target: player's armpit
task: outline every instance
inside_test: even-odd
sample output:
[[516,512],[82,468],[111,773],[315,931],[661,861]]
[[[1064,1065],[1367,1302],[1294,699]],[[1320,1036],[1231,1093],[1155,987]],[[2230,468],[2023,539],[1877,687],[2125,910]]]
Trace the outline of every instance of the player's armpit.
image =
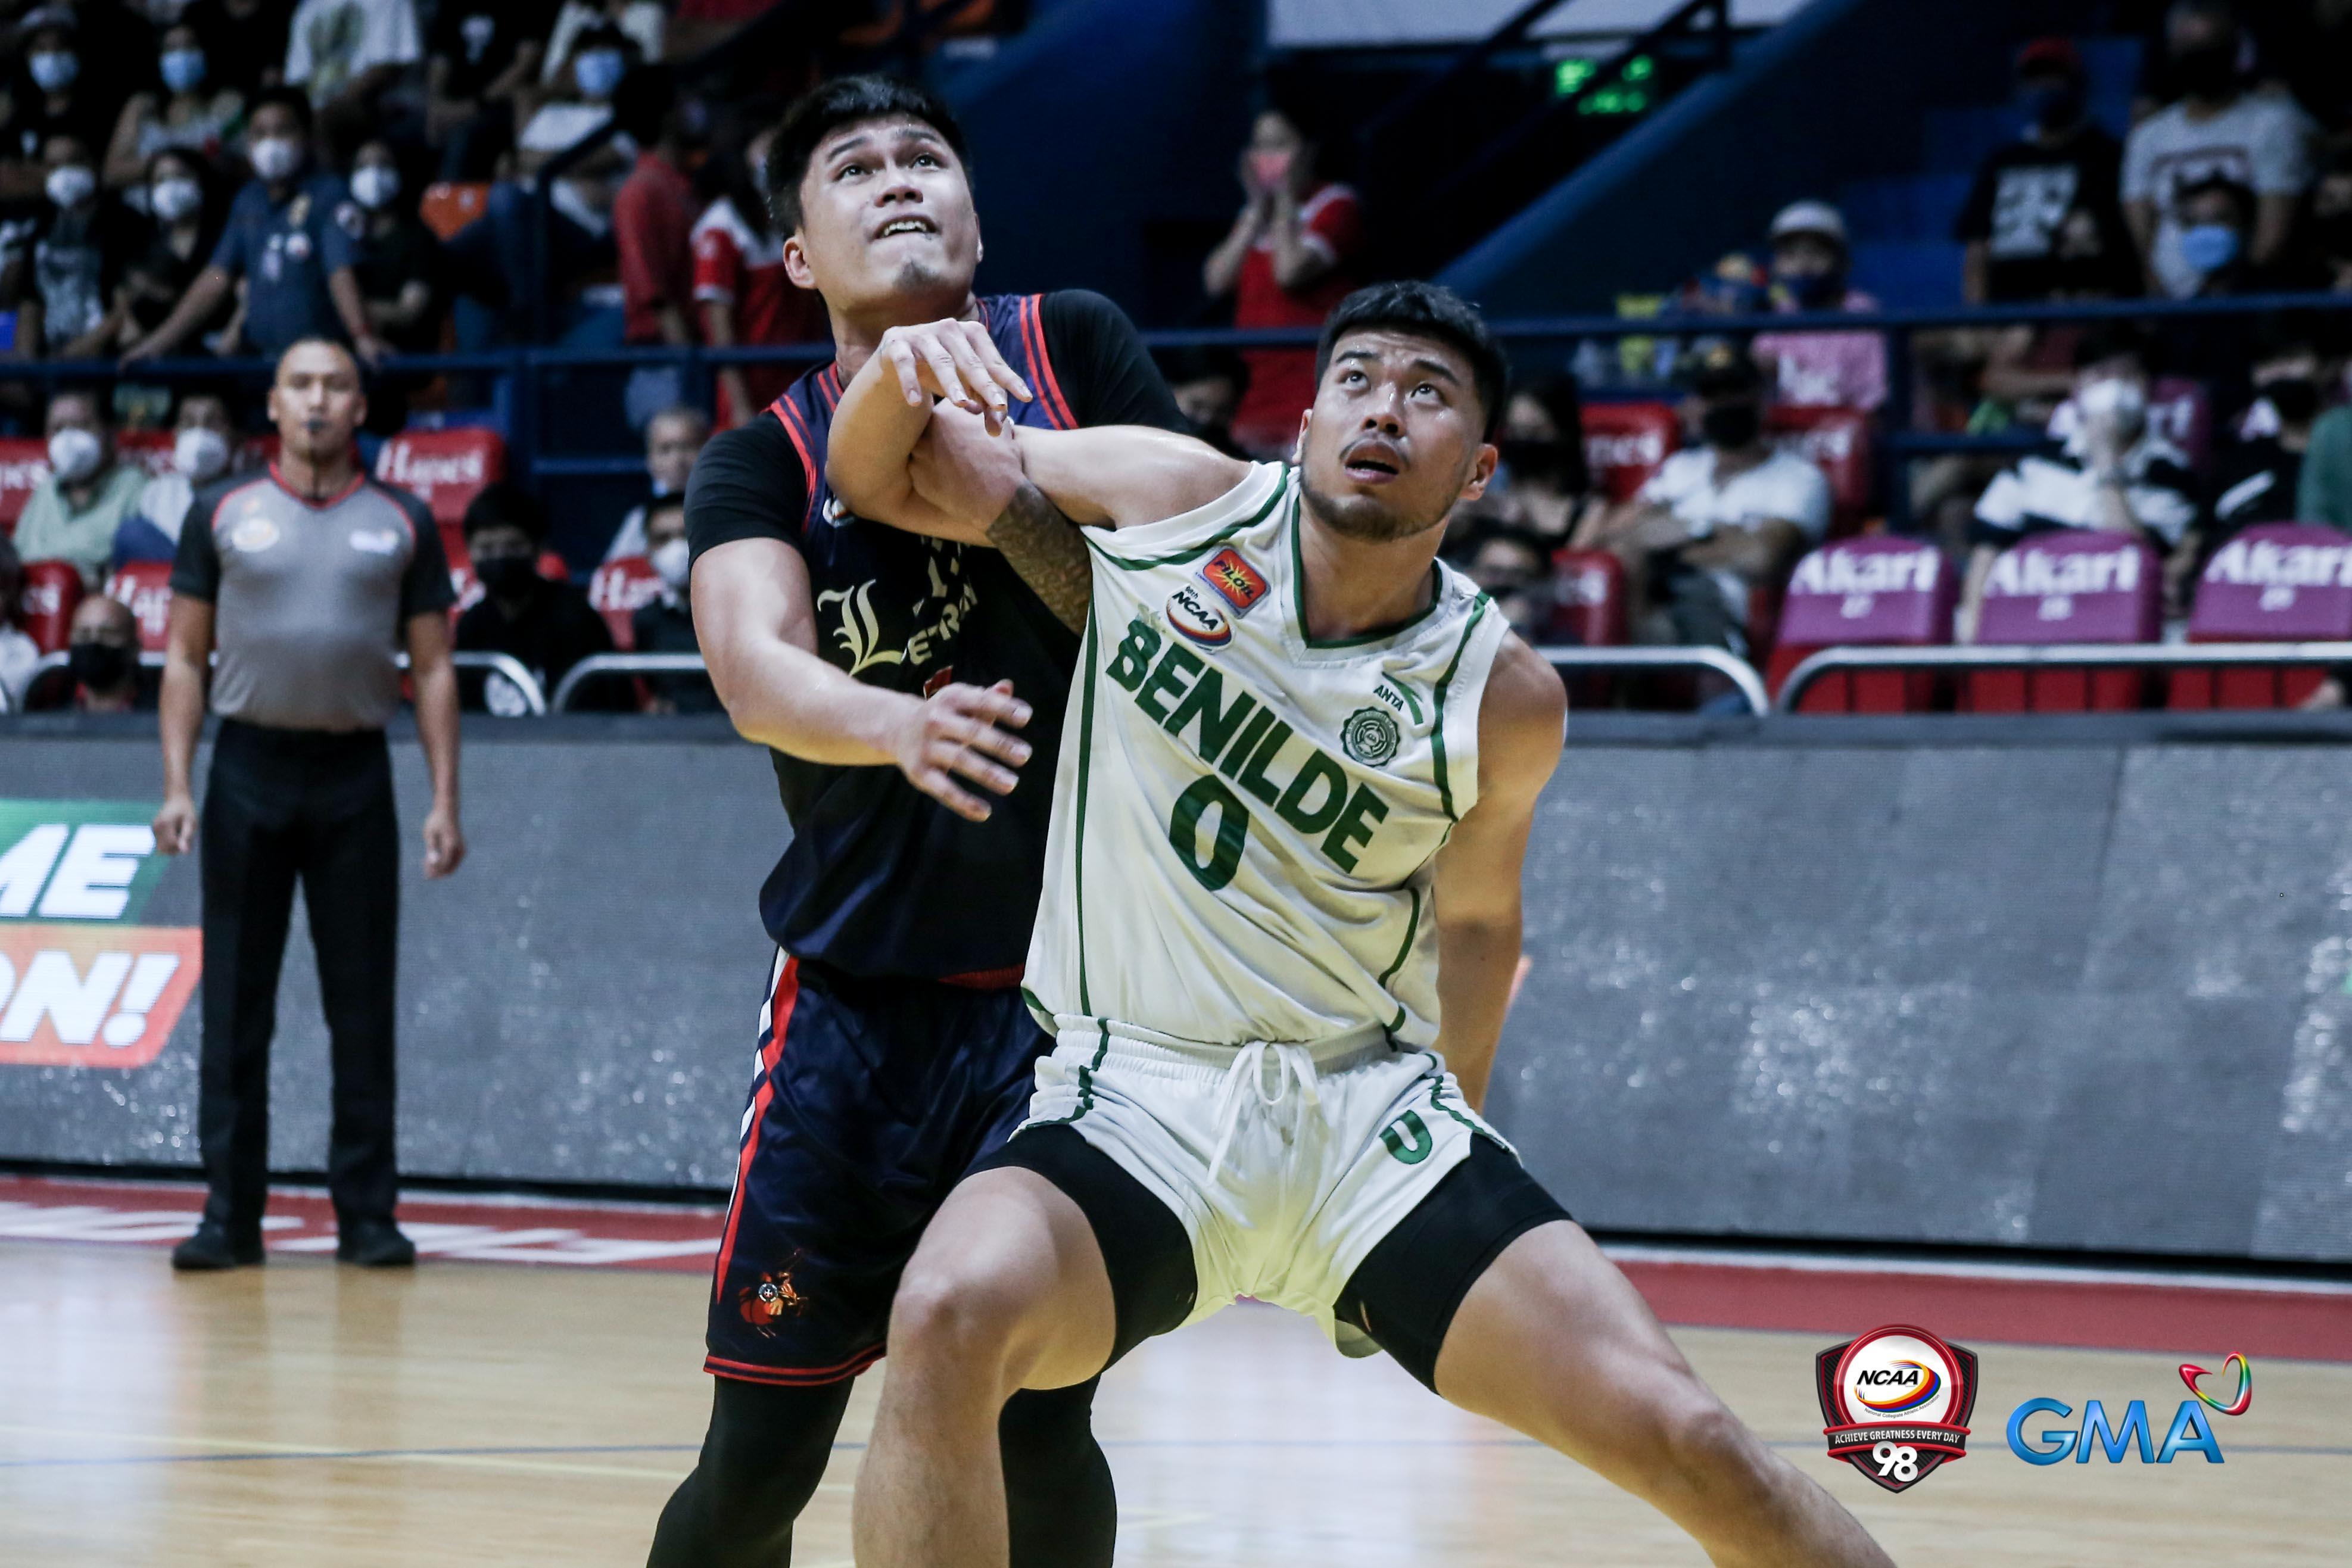
[[1077,527],[1034,483],[1024,483],[987,531],[987,539],[1065,625],[1076,632],[1084,629],[1091,598],[1093,560]]
[[1216,500],[1247,477],[1250,465],[1222,454],[1195,438],[1140,426],[1110,426],[1066,431],[1019,427],[1015,433],[1028,477],[1070,518],[1082,524],[1137,527],[1179,516]]
[[1440,946],[1441,1051],[1474,1107],[1481,1106],[1519,962],[1522,933],[1521,875],[1537,801],[1559,760],[1567,706],[1559,676],[1528,644],[1510,635],[1497,653],[1479,711],[1479,794],[1436,860],[1433,902]]

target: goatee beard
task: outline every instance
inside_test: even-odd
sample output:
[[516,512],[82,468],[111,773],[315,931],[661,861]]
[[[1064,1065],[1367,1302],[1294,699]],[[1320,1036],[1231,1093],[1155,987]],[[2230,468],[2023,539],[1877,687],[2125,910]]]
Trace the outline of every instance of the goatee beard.
[[1342,537],[1365,543],[1383,544],[1412,537],[1444,524],[1444,513],[1428,520],[1398,516],[1373,497],[1363,496],[1336,497],[1324,493],[1305,478],[1302,469],[1300,483],[1304,503],[1320,522]]

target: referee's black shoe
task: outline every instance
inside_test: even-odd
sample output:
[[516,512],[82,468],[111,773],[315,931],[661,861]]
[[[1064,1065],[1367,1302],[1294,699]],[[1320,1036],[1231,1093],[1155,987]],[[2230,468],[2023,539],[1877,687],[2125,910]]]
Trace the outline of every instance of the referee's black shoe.
[[414,1266],[417,1258],[415,1245],[390,1219],[357,1222],[340,1228],[336,1254],[339,1260],[370,1268],[398,1268]]
[[207,1220],[173,1250],[171,1266],[181,1271],[220,1271],[241,1266],[260,1265],[266,1260],[259,1235],[233,1241],[224,1225]]

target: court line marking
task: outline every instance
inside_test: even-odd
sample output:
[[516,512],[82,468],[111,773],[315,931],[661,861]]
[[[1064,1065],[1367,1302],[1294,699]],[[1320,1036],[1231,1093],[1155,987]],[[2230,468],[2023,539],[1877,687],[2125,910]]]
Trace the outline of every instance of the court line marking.
[[2058,1283],[2147,1285],[2169,1289],[2294,1294],[2352,1295],[2352,1283],[2257,1274],[2231,1275],[1987,1261],[1948,1262],[1906,1259],[1714,1249],[1642,1243],[1611,1243],[1601,1248],[1612,1260],[1756,1270],[1784,1270],[1862,1276],[1906,1276]]

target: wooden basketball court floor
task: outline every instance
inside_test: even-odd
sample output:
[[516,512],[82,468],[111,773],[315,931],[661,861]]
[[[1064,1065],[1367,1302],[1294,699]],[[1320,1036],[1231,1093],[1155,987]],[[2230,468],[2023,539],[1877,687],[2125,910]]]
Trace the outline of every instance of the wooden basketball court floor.
[[[640,1564],[659,1505],[689,1463],[707,1411],[698,1339],[707,1283],[695,1272],[428,1260],[411,1275],[341,1269],[314,1250],[222,1277],[173,1277],[159,1248],[0,1239],[0,1562],[13,1568],[142,1565]],[[1826,1333],[1694,1327],[1675,1337],[1741,1416],[1857,1511],[1903,1564],[2342,1564],[2352,1561],[2352,1364],[2290,1359],[2189,1334],[2171,1351],[2032,1348],[1973,1339],[1983,1365],[1969,1454],[1902,1496],[1885,1494],[1822,1453],[1811,1369]],[[1661,1520],[1553,1454],[1441,1404],[1384,1359],[1342,1361],[1303,1319],[1247,1304],[1143,1349],[1107,1376],[1097,1418],[1120,1488],[1122,1568],[1501,1568],[1507,1564],[1690,1564],[1703,1559]],[[2002,1427],[2024,1398],[2145,1400],[2160,1433],[2184,1392],[2176,1367],[2185,1358],[2213,1366],[2233,1347],[2254,1355],[2257,1396],[2245,1416],[2214,1418],[2227,1463],[2025,1465],[2007,1449]],[[796,1563],[846,1567],[849,1495],[880,1375],[861,1384],[824,1488],[802,1524]],[[2306,1301],[2339,1344],[2352,1321],[2352,1293]]]

